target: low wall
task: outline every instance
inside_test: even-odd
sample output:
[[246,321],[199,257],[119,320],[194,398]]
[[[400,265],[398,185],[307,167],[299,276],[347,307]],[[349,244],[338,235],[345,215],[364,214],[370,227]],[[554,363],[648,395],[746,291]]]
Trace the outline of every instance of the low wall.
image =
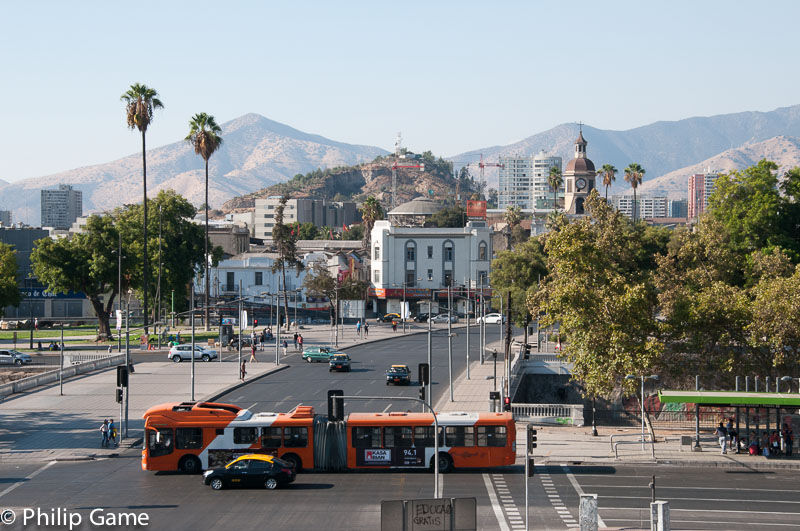
[[12,394],[29,390],[39,386],[51,384],[59,381],[59,374],[63,372],[63,379],[105,368],[123,364],[126,358],[125,354],[118,354],[100,359],[70,366],[60,370],[49,371],[39,375],[21,379],[6,384],[0,385],[0,397],[8,396]]

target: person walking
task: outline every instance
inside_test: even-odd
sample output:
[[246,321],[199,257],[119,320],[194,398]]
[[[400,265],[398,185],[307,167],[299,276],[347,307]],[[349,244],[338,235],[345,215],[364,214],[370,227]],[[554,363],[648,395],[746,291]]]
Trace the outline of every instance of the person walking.
[[251,354],[250,361],[254,363],[257,363],[256,355],[256,346],[254,342],[251,346]]
[[283,356],[286,357],[287,355],[288,344],[286,340],[284,339],[282,344],[283,352]]
[[393,332],[396,332],[397,330],[397,321],[394,319],[393,318],[391,325],[392,323],[392,328]]
[[726,429],[730,445],[730,448],[733,452],[735,449],[738,454],[738,435],[734,428],[733,421],[733,416],[727,420]]
[[240,380],[244,382],[247,373],[246,368],[246,360],[242,360],[240,368]]
[[117,429],[112,418],[109,421],[108,430],[110,442],[115,448],[117,445],[117,440],[116,442],[117,433]]
[[361,320],[359,320],[356,325],[356,335],[359,336],[361,335],[361,329],[362,325]]
[[298,342],[299,348],[302,352],[303,349],[303,346],[304,340],[302,336],[303,335],[298,335]]
[[295,351],[296,350],[298,349],[298,339],[299,335],[296,331],[293,336],[293,342]]
[[104,420],[100,427],[101,434],[102,438],[101,443],[101,447],[108,447],[109,441],[109,431],[108,420],[104,418]]
[[369,325],[367,322],[365,322],[363,328],[364,333],[364,337],[365,339],[368,337]]
[[721,448],[721,454],[727,454],[727,431],[722,422],[719,422],[719,425],[715,431],[715,434],[718,438],[719,444]]
[[39,329],[39,323],[38,318],[39,317],[35,318],[34,323],[35,330],[38,331]]

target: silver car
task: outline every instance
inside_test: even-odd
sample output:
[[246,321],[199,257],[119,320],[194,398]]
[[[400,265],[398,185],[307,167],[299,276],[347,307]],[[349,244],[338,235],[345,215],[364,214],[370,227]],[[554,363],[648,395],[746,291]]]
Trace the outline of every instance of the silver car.
[[457,323],[459,318],[455,315],[445,314],[439,314],[432,318],[431,321],[433,323],[448,323],[448,321],[451,323]]
[[18,366],[29,364],[33,361],[30,355],[14,350],[0,350],[0,364],[12,364]]
[[[168,354],[168,359],[171,359],[173,362],[178,363],[182,361],[191,359],[191,344],[173,345]],[[207,362],[217,358],[217,351],[205,348],[199,345],[195,345],[194,358]]]

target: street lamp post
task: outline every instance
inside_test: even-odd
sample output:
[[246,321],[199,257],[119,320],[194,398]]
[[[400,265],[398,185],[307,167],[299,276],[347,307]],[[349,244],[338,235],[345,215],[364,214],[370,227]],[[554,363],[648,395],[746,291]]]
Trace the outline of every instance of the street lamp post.
[[471,309],[470,288],[471,280],[469,277],[467,285],[467,295],[466,318],[467,322],[466,331],[466,379],[470,381],[470,331]]
[[191,282],[191,302],[190,306],[191,310],[191,383],[191,401],[195,401],[195,317],[194,294],[195,296],[194,287],[194,277]]
[[644,385],[645,379],[658,380],[660,376],[656,375],[644,376],[626,375],[624,379],[630,380],[641,379],[641,395],[640,399],[641,407],[641,437],[642,449],[645,450],[645,424],[644,417],[645,413],[644,402]]
[[452,362],[452,327],[451,327],[453,315],[452,300],[452,281],[448,286],[448,312],[447,316],[448,326],[448,358],[449,380],[449,389],[450,401],[454,402],[453,387],[453,379],[452,375],[453,371]]
[[431,400],[433,379],[432,352],[432,308],[434,293],[434,289],[431,287],[431,296],[429,304],[428,319],[427,355],[427,360],[429,373],[428,377],[429,385],[431,388],[426,396],[429,407],[432,403],[432,398]]

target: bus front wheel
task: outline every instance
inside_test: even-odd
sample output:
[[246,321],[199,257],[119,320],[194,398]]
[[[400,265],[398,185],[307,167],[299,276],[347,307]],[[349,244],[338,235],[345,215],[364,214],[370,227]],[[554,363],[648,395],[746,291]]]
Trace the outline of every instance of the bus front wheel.
[[[452,459],[449,454],[444,452],[439,452],[439,473],[446,473],[451,472],[454,468]],[[430,466],[432,470],[435,464],[435,460],[432,456]]]
[[281,459],[290,463],[293,465],[296,472],[300,472],[302,469],[302,461],[300,457],[295,454],[286,454],[282,456],[281,455]]
[[190,455],[188,456],[184,456],[180,461],[178,466],[181,471],[187,474],[195,474],[201,472],[201,464],[199,460],[196,456]]

